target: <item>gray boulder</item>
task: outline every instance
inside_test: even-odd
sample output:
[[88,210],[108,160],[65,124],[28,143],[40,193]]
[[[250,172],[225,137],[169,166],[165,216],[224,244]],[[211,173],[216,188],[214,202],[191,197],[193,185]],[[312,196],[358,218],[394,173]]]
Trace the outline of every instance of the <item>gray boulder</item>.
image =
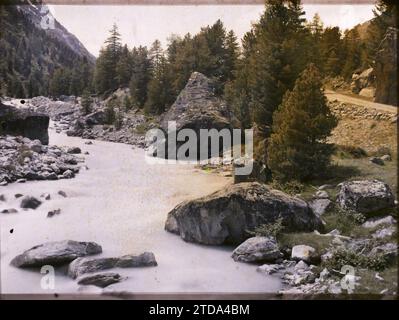
[[25,196],[21,201],[20,207],[24,209],[35,209],[40,206],[42,202],[34,197],[30,196]]
[[305,201],[288,195],[280,191],[272,189],[263,184],[255,182],[251,183],[242,183],[231,185],[208,196],[193,200],[184,202],[175,207],[168,215],[165,227],[167,231],[178,234],[186,241],[214,245],[229,243],[238,244],[250,237],[247,231],[252,231],[260,225],[274,222],[281,217],[286,231],[312,231],[316,229],[322,229],[322,222],[313,212]]
[[368,255],[369,256],[373,257],[374,256],[381,256],[385,258],[388,263],[393,263],[397,264],[398,244],[396,243],[387,243],[380,245],[373,248]]
[[324,214],[332,205],[332,201],[328,199],[313,199],[309,204],[310,207],[317,216],[320,216]]
[[127,255],[120,257],[94,258],[79,258],[75,260],[69,265],[68,270],[68,275],[74,279],[84,274],[89,273],[115,268],[145,267],[150,266],[158,266],[154,254],[151,252],[145,252],[139,255]]
[[350,181],[342,183],[340,191],[338,196],[337,201],[341,208],[348,210],[353,210],[365,214],[374,213],[385,209],[394,208],[394,196],[389,186],[383,182],[376,180],[362,180],[360,181]]
[[274,262],[284,256],[279,250],[276,240],[272,238],[264,237],[253,237],[248,239],[236,248],[233,252],[232,257],[235,261],[246,262]]
[[368,220],[361,225],[365,228],[374,228],[383,225],[392,225],[397,223],[395,219],[391,216],[390,215],[382,218],[373,218]]
[[320,260],[320,256],[314,248],[310,246],[306,245],[297,245],[292,248],[291,259],[297,261],[301,261],[301,260],[308,263],[318,263]]
[[371,157],[369,160],[371,163],[379,165],[384,165],[384,161],[380,158],[376,157]]
[[60,265],[68,263],[79,257],[101,253],[102,251],[101,246],[93,242],[81,242],[70,240],[66,240],[62,241],[50,242],[35,246],[28,250],[17,256],[11,261],[11,265],[21,268],[30,267],[40,267],[44,265]]
[[67,153],[70,154],[79,154],[81,153],[81,149],[78,147],[71,147],[67,148]]
[[84,120],[85,124],[89,126],[104,124],[106,119],[105,112],[101,110],[99,110],[87,115]]
[[78,284],[83,285],[93,285],[99,287],[104,288],[112,284],[117,283],[123,280],[123,276],[122,278],[118,273],[107,272],[109,273],[101,273],[85,276],[81,278],[78,280]]

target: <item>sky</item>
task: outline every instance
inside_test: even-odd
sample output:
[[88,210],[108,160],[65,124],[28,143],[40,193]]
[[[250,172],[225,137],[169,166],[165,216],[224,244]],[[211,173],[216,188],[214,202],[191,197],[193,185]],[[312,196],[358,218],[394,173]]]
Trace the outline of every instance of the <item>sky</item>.
[[[73,5],[49,5],[50,10],[56,19],[66,28],[77,37],[94,56],[98,56],[99,51],[108,35],[108,31],[115,22],[118,26],[123,44],[127,44],[129,48],[141,45],[150,46],[155,39],[159,39],[164,46],[166,46],[168,37],[173,34],[182,36],[188,32],[194,34],[200,31],[201,27],[213,24],[217,19],[221,19],[228,30],[232,29],[240,40],[251,27],[251,23],[256,22],[264,10],[264,5],[231,5],[171,6],[138,6],[92,5],[85,6]],[[344,30],[373,18],[372,5],[304,5],[306,19],[311,19],[316,12],[319,14],[325,26],[338,26]]]

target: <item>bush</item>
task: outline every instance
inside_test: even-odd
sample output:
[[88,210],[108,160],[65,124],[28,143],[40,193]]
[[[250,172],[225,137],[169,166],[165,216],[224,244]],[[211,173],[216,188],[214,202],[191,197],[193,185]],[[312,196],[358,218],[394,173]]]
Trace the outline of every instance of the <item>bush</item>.
[[285,182],[277,181],[279,180],[275,180],[271,182],[271,187],[275,189],[280,190],[288,194],[293,195],[299,194],[303,192],[306,188],[306,186],[300,182],[295,180]]
[[367,219],[363,214],[353,211],[344,210],[338,207],[337,209],[326,215],[322,217],[326,223],[326,228],[329,232],[334,229],[338,229],[342,234],[347,235],[351,235],[352,231],[354,231],[356,227],[363,223]]
[[329,269],[340,270],[345,265],[349,265],[354,267],[363,268],[379,271],[384,270],[388,265],[388,261],[384,256],[380,255],[367,256],[363,254],[359,253],[346,249],[336,249],[333,253],[331,258],[327,260],[322,263],[322,267]]
[[282,232],[284,228],[283,223],[282,225],[283,220],[284,219],[280,218],[275,221],[276,222],[261,225],[255,228],[254,231],[248,231],[248,233],[254,236],[271,237],[275,238]]
[[114,104],[114,102],[113,100],[109,100],[107,104],[105,110],[105,123],[108,124],[112,124],[115,122],[116,116]]
[[340,146],[336,146],[335,154],[340,158],[343,159],[349,159],[353,158],[356,159],[363,158],[368,156],[367,152],[363,149],[359,147],[343,145],[338,145]]

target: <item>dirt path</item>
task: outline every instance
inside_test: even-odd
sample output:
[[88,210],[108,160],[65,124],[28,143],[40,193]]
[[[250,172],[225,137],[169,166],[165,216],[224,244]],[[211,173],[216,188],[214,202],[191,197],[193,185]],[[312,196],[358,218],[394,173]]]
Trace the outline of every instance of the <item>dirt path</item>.
[[330,101],[337,100],[341,102],[358,105],[367,108],[374,109],[386,112],[394,113],[396,114],[398,109],[397,107],[390,105],[383,104],[365,100],[360,98],[352,97],[352,96],[340,93],[330,90],[325,90],[325,94],[328,100]]

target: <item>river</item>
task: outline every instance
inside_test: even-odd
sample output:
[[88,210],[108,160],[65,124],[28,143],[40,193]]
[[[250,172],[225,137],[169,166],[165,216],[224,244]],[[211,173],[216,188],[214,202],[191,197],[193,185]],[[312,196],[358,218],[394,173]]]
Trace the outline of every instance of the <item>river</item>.
[[[68,239],[82,241],[95,241],[102,246],[103,252],[100,256],[115,256],[152,251],[158,262],[158,267],[119,269],[114,270],[127,277],[125,281],[106,287],[105,292],[146,293],[275,293],[282,287],[279,278],[258,273],[255,265],[234,262],[230,256],[233,248],[205,246],[184,242],[181,238],[164,230],[164,223],[168,212],[181,201],[205,195],[217,190],[230,183],[232,179],[198,170],[191,165],[149,164],[144,160],[144,151],[125,144],[97,141],[87,146],[82,139],[55,133],[54,128],[49,127],[50,144],[80,147],[83,151],[88,151],[85,163],[89,169],[81,171],[74,179],[51,181],[35,181],[23,183],[14,183],[0,189],[0,193],[5,195],[7,203],[0,202],[0,210],[7,208],[16,208],[20,211],[15,214],[1,214],[1,294],[36,294],[93,292],[97,293],[102,291],[92,286],[83,288],[65,275],[65,268],[57,269],[54,289],[41,289],[40,282],[43,276],[39,270],[19,269],[9,265],[12,258],[30,247],[44,242]],[[19,201],[13,197],[17,193],[39,197],[44,193],[51,193],[51,200],[45,201],[37,210],[19,210]],[[63,211],[58,215],[47,219],[47,212],[59,208]],[[61,189],[69,196],[64,198],[56,193]]]

